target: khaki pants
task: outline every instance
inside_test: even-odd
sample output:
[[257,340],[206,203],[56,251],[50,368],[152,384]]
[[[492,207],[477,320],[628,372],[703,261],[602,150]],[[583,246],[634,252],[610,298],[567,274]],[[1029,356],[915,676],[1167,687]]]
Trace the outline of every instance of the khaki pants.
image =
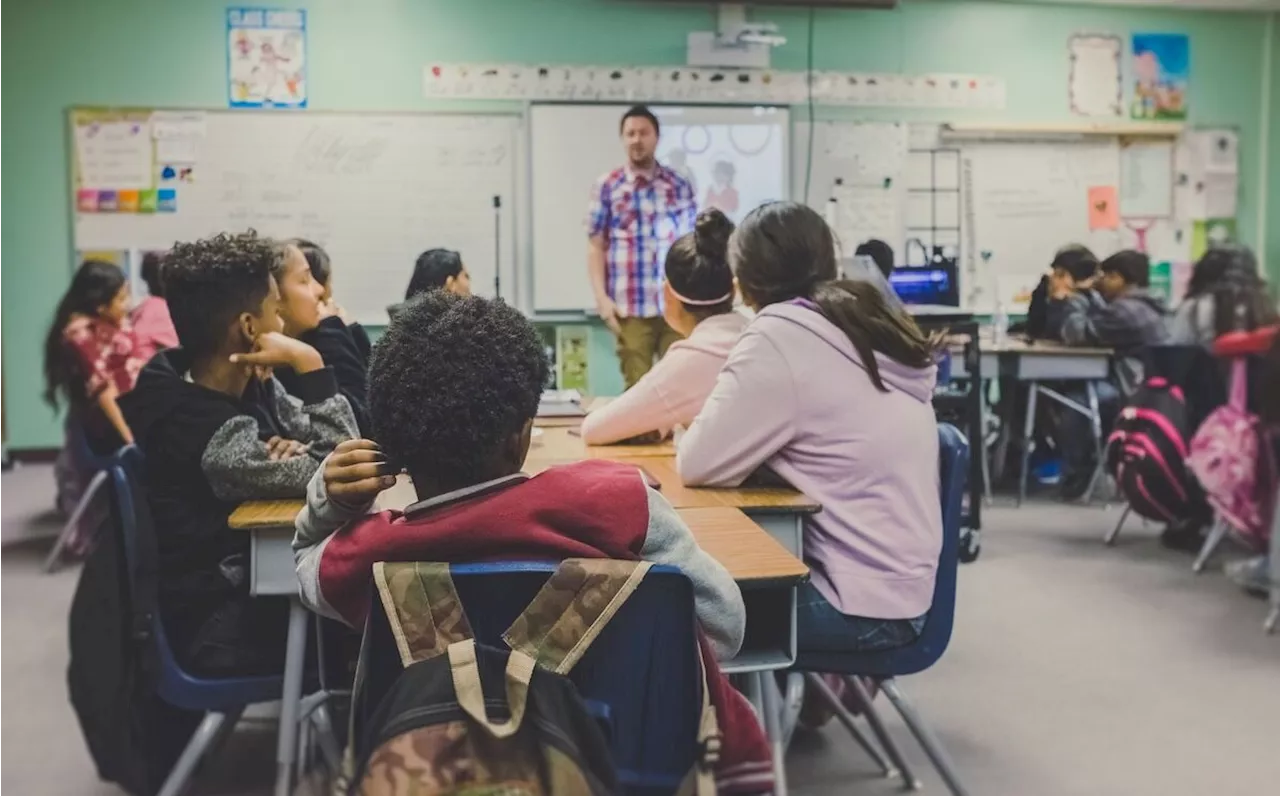
[[652,366],[655,359],[664,355],[671,344],[682,337],[666,323],[665,319],[660,317],[640,318],[629,317],[620,319],[620,332],[617,336],[617,351],[626,388],[633,386]]

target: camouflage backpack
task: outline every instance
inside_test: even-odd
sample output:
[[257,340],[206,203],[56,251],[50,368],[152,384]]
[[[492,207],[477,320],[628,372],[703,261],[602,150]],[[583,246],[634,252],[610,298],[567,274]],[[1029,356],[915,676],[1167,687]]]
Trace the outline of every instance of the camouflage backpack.
[[[351,796],[426,796],[431,793],[476,796],[604,795],[620,792],[607,741],[566,675],[645,577],[650,563],[570,558],[562,563],[503,635],[509,652],[477,644],[446,564],[377,563],[373,577],[382,611],[371,609],[355,683],[351,734],[342,777]],[[707,752],[684,780],[679,794],[715,794],[712,772],[719,732],[705,685],[698,741]],[[398,675],[384,677],[369,670],[369,648],[388,633],[395,641],[402,668]],[[395,680],[384,688],[371,688],[375,680]]]

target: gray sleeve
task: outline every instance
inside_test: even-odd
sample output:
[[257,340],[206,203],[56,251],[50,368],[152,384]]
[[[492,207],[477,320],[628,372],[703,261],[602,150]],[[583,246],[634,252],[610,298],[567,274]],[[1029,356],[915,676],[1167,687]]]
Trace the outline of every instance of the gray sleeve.
[[1214,320],[1215,306],[1211,296],[1207,297],[1204,296],[1182,302],[1168,322],[1170,343],[1185,345],[1208,344],[1213,341],[1215,325]]
[[333,534],[350,522],[367,514],[374,504],[361,507],[350,507],[330,499],[325,488],[322,465],[317,470],[307,486],[305,505],[296,518],[293,546],[295,553],[295,566],[299,584],[301,601],[310,609],[325,616],[342,621],[342,617],[327,604],[321,591],[319,577],[320,564],[325,547]]
[[225,422],[212,436],[201,457],[201,467],[215,495],[221,500],[235,502],[257,499],[295,498],[304,494],[308,483],[319,467],[319,460],[313,455],[305,455],[286,460],[270,460],[266,443],[259,440],[259,426],[251,416],[238,415]]
[[1062,323],[1061,334],[1063,342],[1069,345],[1084,345],[1098,343],[1098,334],[1090,311],[1101,306],[1101,301],[1092,291],[1086,295],[1076,294],[1069,298],[1066,315]]
[[[308,403],[288,394],[279,381],[273,378],[270,382],[277,417],[288,438],[311,445],[318,455],[322,456],[333,450],[340,442],[360,437],[354,414],[347,399],[336,391],[336,386],[331,390],[321,390],[324,399]],[[313,374],[303,374],[304,378]],[[332,380],[330,372],[327,377]]]
[[656,490],[648,489],[649,522],[646,539],[640,557],[655,563],[677,566],[692,582],[697,618],[721,661],[732,657],[740,650],[745,630],[746,613],[742,595],[736,582],[722,565],[699,547],[690,529],[668,501]]

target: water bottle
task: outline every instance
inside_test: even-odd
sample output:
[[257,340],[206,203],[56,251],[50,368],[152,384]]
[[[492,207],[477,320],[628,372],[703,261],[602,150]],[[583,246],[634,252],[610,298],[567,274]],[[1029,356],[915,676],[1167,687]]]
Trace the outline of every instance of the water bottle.
[[1007,340],[1009,324],[1009,319],[1003,302],[997,302],[996,309],[993,319],[993,340],[994,346],[998,348],[1004,346]]

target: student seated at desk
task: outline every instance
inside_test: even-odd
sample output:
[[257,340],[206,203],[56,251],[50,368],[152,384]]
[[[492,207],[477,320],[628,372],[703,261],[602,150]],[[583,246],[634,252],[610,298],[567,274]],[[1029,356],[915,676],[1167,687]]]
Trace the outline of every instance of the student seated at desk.
[[833,233],[816,211],[794,202],[775,202],[752,211],[736,230],[728,248],[745,302],[759,312],[731,354],[703,411],[678,444],[677,467],[688,485],[738,486],[762,466],[821,503],[822,511],[805,519],[804,556],[813,580],[801,588],[798,600],[797,638],[799,649],[817,651],[877,650],[910,644],[918,637],[930,606],[942,537],[938,474],[938,438],[931,400],[936,378],[935,343],[925,337],[907,313],[890,309],[878,289],[866,282],[838,281]]
[[1230,331],[1247,331],[1276,322],[1276,308],[1259,273],[1256,257],[1246,246],[1232,245],[1211,247],[1194,266],[1185,297],[1169,321],[1170,343],[1210,345],[1218,336]]
[[[382,442],[361,441],[343,444],[311,482],[305,509],[298,515],[295,545],[302,600],[316,611],[361,627],[370,603],[372,564],[381,561],[559,560],[570,557],[640,558],[678,566],[693,582],[696,615],[717,656],[735,655],[743,639],[746,613],[739,588],[725,569],[698,546],[689,528],[661,494],[647,487],[636,467],[596,459],[549,469],[532,478],[520,472],[530,446],[532,426],[548,371],[541,338],[528,319],[501,301],[457,296],[436,289],[404,304],[375,348],[370,371],[370,412],[373,434]],[[761,790],[771,787],[769,753],[760,729],[744,700],[715,674],[710,649],[707,662],[711,693],[725,737],[717,777],[762,776]],[[367,514],[378,493],[394,484],[400,466],[411,475],[419,501],[402,511]]]
[[[1078,244],[1070,244],[1058,250],[1050,266],[1049,273],[1044,276],[1032,293],[1023,330],[1029,338],[1056,340],[1060,338],[1060,328],[1051,327],[1048,309],[1050,298],[1051,286],[1059,283],[1072,285],[1074,289],[1082,291],[1091,287],[1097,275],[1098,259],[1088,248]],[[1011,327],[1010,331],[1020,331]]]
[[[358,434],[349,404],[338,392],[334,375],[311,346],[281,334],[278,290],[272,272],[280,250],[278,244],[249,233],[177,244],[166,260],[166,289],[181,347],[159,352],[144,369],[134,390],[120,402],[145,458],[145,483],[157,537],[159,609],[176,659],[190,673],[207,676],[280,673],[283,665],[288,606],[285,600],[251,599],[247,592],[249,535],[227,528],[228,515],[245,499],[300,497],[323,457],[339,442]],[[260,379],[265,369],[289,366],[299,374],[300,400],[289,397],[275,378]],[[253,408],[269,404],[278,427],[261,430]],[[268,443],[260,440],[263,433],[274,434]]]
[[164,296],[161,255],[156,252],[148,252],[143,256],[140,272],[141,277],[147,286],[149,295],[134,308],[130,315],[134,332],[136,356],[145,363],[159,350],[173,347],[178,344],[177,336]]
[[582,424],[582,438],[587,445],[611,444],[654,432],[661,439],[677,426],[688,426],[700,411],[714,385],[718,373],[749,320],[733,308],[734,288],[733,275],[727,263],[726,246],[734,225],[721,211],[713,209],[699,213],[694,232],[683,235],[672,246],[665,259],[664,314],[667,324],[684,338],[672,344],[665,356],[621,397],[590,413]]
[[[314,243],[297,239],[283,246],[273,273],[280,292],[279,310],[285,334],[309,345],[319,353],[325,365],[332,368],[341,394],[348,400],[360,430],[367,426],[366,394],[367,390],[367,370],[370,347],[368,336],[358,324],[348,325],[339,306],[333,300],[330,287],[331,277],[328,255]],[[301,397],[300,375],[291,368],[282,366],[274,374],[290,395]]]
[[[1125,249],[1102,260],[1095,286],[1083,289],[1065,278],[1055,278],[1051,287],[1048,315],[1050,328],[1058,330],[1061,341],[1069,345],[1115,348],[1114,377],[1117,383],[1097,382],[1095,388],[1101,413],[1104,439],[1124,396],[1132,395],[1142,383],[1143,375],[1140,354],[1144,347],[1164,343],[1168,337],[1164,304],[1160,298],[1148,292],[1150,263],[1147,254]],[[1096,463],[1090,420],[1078,412],[1065,410],[1060,413],[1059,445],[1064,457],[1063,496],[1071,500],[1086,491]],[[1085,388],[1077,387],[1066,392],[1068,396],[1083,404],[1088,404]]]
[[[464,297],[471,295],[470,277],[458,252],[442,248],[435,248],[424,252],[416,259],[413,273],[405,294],[405,303],[422,293],[434,290],[440,290]],[[388,307],[388,314],[393,319],[404,306],[404,302]]]

